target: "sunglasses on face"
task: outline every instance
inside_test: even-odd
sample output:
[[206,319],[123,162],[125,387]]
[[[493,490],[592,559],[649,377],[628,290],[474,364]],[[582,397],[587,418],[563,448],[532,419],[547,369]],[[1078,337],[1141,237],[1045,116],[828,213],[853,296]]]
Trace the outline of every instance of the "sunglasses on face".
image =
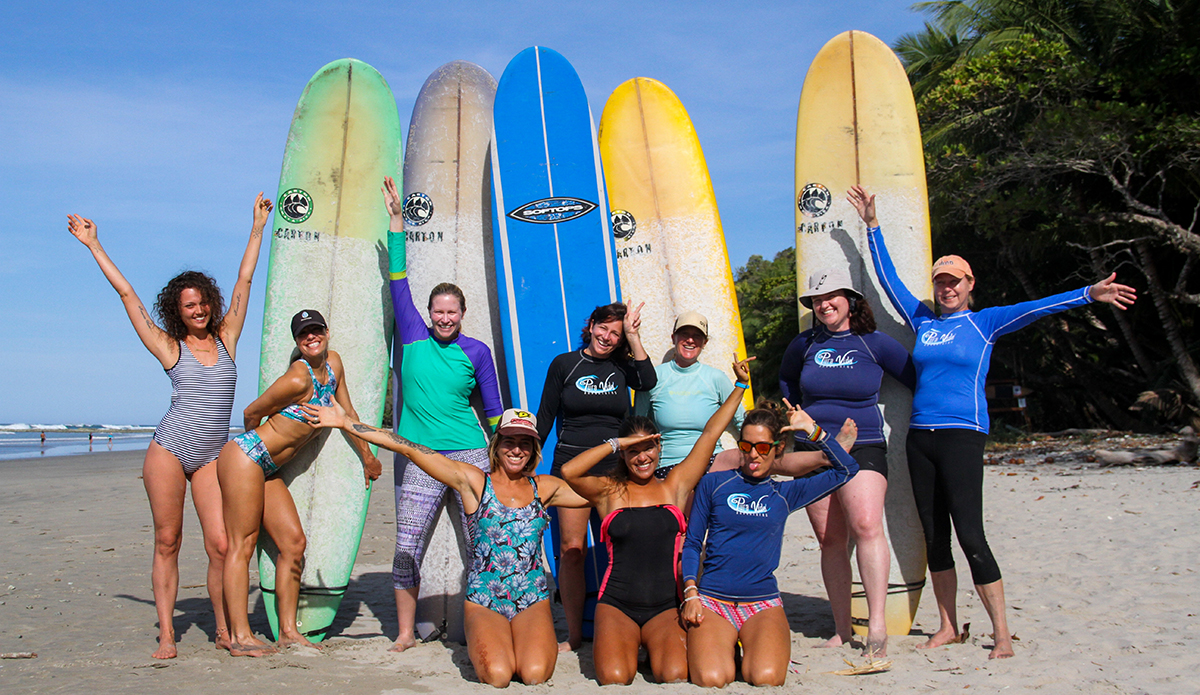
[[738,441],[738,447],[743,453],[748,453],[754,450],[761,456],[765,456],[776,446],[780,443],[780,441],[770,442],[752,442],[743,439]]

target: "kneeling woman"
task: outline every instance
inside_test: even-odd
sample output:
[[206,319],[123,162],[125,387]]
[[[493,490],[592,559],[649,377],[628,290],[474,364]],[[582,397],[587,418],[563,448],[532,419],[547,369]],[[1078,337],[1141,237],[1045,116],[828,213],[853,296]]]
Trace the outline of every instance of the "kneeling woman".
[[511,409],[505,411],[487,449],[491,472],[486,474],[470,464],[456,461],[389,431],[365,425],[335,404],[331,407],[307,409],[317,426],[339,428],[368,442],[402,454],[435,479],[460,494],[472,536],[473,556],[468,576],[464,620],[470,659],[480,680],[496,687],[506,687],[515,676],[529,686],[549,680],[555,667],[558,649],[549,602],[549,589],[542,563],[542,535],[548,524],[547,506],[583,508],[589,505],[562,480],[552,475],[529,475],[542,457],[535,416],[527,412]]
[[[692,682],[705,687],[723,687],[736,677],[734,654],[737,643],[742,643],[742,678],[753,685],[783,685],[790,657],[790,633],[774,575],[780,559],[784,528],[789,514],[827,495],[851,479],[859,471],[855,460],[802,410],[789,404],[788,425],[777,408],[757,408],[746,415],[738,444],[744,458],[740,469],[706,475],[697,487],[682,557],[682,567],[685,580],[683,619],[688,625],[688,662]],[[772,467],[784,448],[783,432],[800,431],[821,448],[832,467],[815,476],[780,482],[771,479]],[[704,571],[699,587],[697,581],[702,544],[705,548]]]
[[[678,616],[678,552],[686,526],[682,508],[707,469],[720,435],[734,418],[749,380],[748,359],[733,364],[738,381],[720,408],[712,415],[687,456],[661,480],[656,477],[661,450],[659,430],[649,418],[637,416],[624,420],[617,437],[586,451],[562,466],[563,477],[596,508],[603,520],[600,532],[611,558],[595,613],[594,663],[599,684],[630,684],[637,672],[638,646],[646,646],[655,680],[660,683],[686,680],[688,671],[687,638]],[[622,464],[602,477],[590,476],[586,473],[612,453],[617,453]]]
[[[292,330],[298,353],[288,370],[244,410],[246,431],[224,446],[217,460],[217,473],[222,492],[224,517],[229,543],[223,583],[229,614],[232,645],[230,652],[235,656],[263,656],[275,650],[252,634],[247,615],[249,562],[254,552],[260,527],[264,528],[278,547],[276,596],[279,621],[279,646],[298,644],[313,646],[297,629],[296,615],[306,539],[294,502],[284,482],[273,475],[316,435],[316,429],[310,425],[301,404],[329,405],[336,401],[349,413],[353,412],[340,355],[328,349],[329,336],[324,319],[316,310],[305,310],[292,317]],[[350,440],[362,459],[368,485],[381,474],[381,464],[360,439]]]

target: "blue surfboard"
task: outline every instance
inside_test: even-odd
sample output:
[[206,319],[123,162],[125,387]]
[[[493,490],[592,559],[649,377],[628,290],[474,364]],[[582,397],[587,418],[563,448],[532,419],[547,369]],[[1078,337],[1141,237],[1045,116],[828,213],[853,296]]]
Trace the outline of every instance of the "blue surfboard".
[[[509,395],[512,406],[536,413],[548,367],[555,356],[579,347],[578,335],[595,307],[617,301],[620,296],[614,243],[594,124],[585,91],[575,70],[560,53],[536,45],[521,52],[508,65],[499,81],[494,106],[494,135],[492,140],[493,224],[498,292]],[[602,548],[588,552],[586,572],[589,598],[585,618],[585,633],[589,631],[594,601],[607,560]],[[543,445],[544,456],[537,472],[549,473],[555,440],[552,434]],[[547,556],[556,571],[557,532],[546,539]],[[598,541],[598,528],[594,523],[589,545]]]

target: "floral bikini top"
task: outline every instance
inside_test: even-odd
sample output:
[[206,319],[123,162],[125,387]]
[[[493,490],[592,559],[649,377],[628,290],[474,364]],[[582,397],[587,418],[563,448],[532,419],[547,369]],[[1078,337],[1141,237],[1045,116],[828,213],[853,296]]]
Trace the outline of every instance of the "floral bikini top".
[[[328,382],[322,385],[317,379],[310,364],[305,360],[304,362],[313,385],[313,393],[307,404],[322,406],[330,406],[333,402],[338,383],[336,377],[327,363]],[[288,406],[281,411],[282,415],[291,419],[308,424],[309,419],[299,403]]]

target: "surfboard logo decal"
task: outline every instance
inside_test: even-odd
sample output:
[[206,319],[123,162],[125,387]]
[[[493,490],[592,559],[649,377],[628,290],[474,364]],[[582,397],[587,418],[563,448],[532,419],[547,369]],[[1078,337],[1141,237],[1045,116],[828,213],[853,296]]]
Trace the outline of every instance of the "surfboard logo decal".
[[408,195],[403,204],[402,213],[405,223],[411,226],[421,226],[430,220],[434,211],[434,207],[431,198],[426,194],[419,192],[413,192]]
[[553,197],[533,201],[517,208],[507,213],[507,217],[517,220],[539,224],[552,224],[564,222],[584,216],[599,206],[595,203],[586,200],[567,197]]
[[627,211],[623,210],[613,210],[611,214],[611,221],[614,237],[619,240],[626,240],[632,238],[636,231],[636,221],[633,215]]
[[305,221],[311,216],[313,209],[313,202],[311,196],[301,188],[292,188],[281,194],[278,203],[278,210],[285,220],[293,224],[299,224]]
[[828,188],[822,184],[813,182],[806,184],[797,201],[797,206],[804,215],[814,218],[824,215],[829,209],[833,201],[832,196]]

